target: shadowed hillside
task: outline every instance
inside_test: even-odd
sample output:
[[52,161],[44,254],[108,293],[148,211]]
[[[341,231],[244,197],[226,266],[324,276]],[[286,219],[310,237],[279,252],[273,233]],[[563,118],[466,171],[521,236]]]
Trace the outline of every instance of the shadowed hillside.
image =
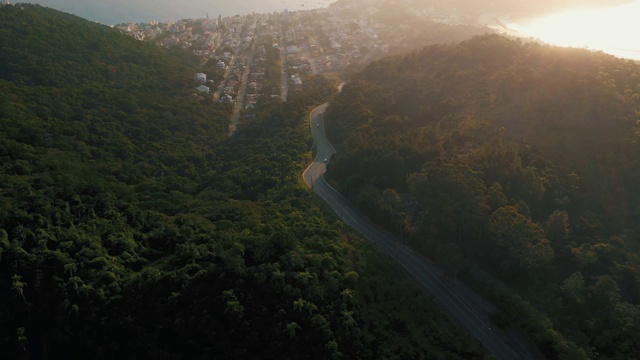
[[198,61],[178,50],[166,50],[133,40],[112,29],[38,6],[0,6],[0,325],[0,358],[7,359],[211,359],[278,358],[282,359],[401,358],[481,359],[480,347],[466,339],[399,270],[343,226],[304,186],[300,179],[311,145],[305,118],[309,107],[327,98],[334,90],[322,77],[308,78],[302,91],[292,96],[286,104],[266,98],[259,114],[230,138],[226,134],[231,109],[206,101],[191,100]]

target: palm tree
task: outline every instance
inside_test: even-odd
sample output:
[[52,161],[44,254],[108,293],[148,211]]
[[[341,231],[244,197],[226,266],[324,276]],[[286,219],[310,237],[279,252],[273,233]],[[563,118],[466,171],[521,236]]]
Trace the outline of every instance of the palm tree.
[[357,323],[353,317],[353,311],[348,311],[344,310],[346,311],[342,311],[342,324],[346,329],[350,329],[358,325],[357,324]]
[[291,322],[286,324],[284,331],[290,338],[292,338],[296,336],[296,331],[301,329],[301,327],[295,322]]
[[306,302],[304,308],[305,306],[305,310],[307,310],[310,315],[315,311],[319,310],[318,309],[316,305],[311,302]]
[[28,340],[26,334],[26,330],[23,326],[19,328],[18,327],[16,333],[17,337],[16,338],[18,347],[22,348],[23,351],[26,352],[26,348],[28,343]]
[[15,238],[19,238],[21,241],[25,241],[26,229],[23,225],[19,225],[14,228],[12,233]]
[[298,299],[293,302],[293,306],[294,310],[301,311],[303,310],[305,303],[306,302],[302,299]]
[[68,279],[69,284],[71,284],[76,292],[77,295],[79,295],[79,287],[84,283],[81,278],[77,276],[74,276]]
[[64,263],[64,268],[65,272],[69,272],[69,273],[71,277],[75,276],[73,274],[76,270],[77,272],[77,264],[74,262],[70,262],[65,264]]
[[284,285],[285,273],[283,272],[278,268],[276,268],[272,273],[272,282],[276,282]]
[[87,297],[89,296],[89,292],[93,291],[94,289],[92,285],[87,285],[89,284],[82,283],[82,284],[79,289],[78,292],[83,294]]
[[26,298],[24,295],[24,288],[27,284],[26,283],[21,281],[22,276],[15,274],[14,274],[12,278],[13,281],[11,290],[15,291],[22,297],[24,302],[27,303]]

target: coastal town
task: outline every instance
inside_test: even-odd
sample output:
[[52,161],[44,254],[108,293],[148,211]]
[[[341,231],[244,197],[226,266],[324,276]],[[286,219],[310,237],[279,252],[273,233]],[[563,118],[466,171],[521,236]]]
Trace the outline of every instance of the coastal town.
[[441,14],[431,10],[422,11],[419,18],[411,18],[412,22],[421,22],[421,27],[411,26],[408,20],[375,7],[360,8],[355,4],[336,3],[327,8],[299,11],[288,11],[227,17],[206,15],[199,19],[183,19],[175,21],[119,24],[114,27],[138,40],[151,42],[164,47],[177,47],[190,51],[200,58],[202,72],[193,75],[197,84],[192,95],[195,99],[227,103],[235,107],[231,126],[233,131],[240,117],[252,117],[261,97],[279,98],[285,102],[290,91],[298,91],[308,76],[327,73],[340,73],[351,66],[356,67],[388,54],[397,53],[417,46],[429,44],[429,36],[425,36],[425,32],[443,27],[461,27],[465,36],[470,32],[487,32],[487,27],[475,26],[468,28],[461,24],[460,16],[456,14]]

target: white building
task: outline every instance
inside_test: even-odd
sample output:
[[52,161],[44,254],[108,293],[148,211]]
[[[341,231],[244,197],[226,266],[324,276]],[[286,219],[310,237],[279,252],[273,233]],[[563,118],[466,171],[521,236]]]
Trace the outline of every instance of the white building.
[[201,85],[196,88],[196,90],[200,93],[206,93],[208,94],[210,90],[210,88],[204,85]]

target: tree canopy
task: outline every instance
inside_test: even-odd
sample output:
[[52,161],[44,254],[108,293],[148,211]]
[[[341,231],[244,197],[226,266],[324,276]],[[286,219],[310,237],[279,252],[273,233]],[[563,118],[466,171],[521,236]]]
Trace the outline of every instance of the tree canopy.
[[[638,134],[640,107],[640,67],[635,62],[581,49],[561,48],[486,34],[457,44],[429,46],[410,54],[377,60],[351,78],[325,112],[326,129],[337,151],[326,173],[335,186],[380,224],[475,285],[484,294],[503,306],[513,323],[528,330],[548,358],[626,359],[640,353],[638,329],[640,274],[637,270],[640,190]],[[389,206],[389,193],[397,194],[401,205]],[[490,280],[491,276],[502,280],[501,285]]]
[[308,109],[334,91],[322,77],[308,78],[302,91],[291,95],[289,102],[265,101],[256,117],[241,124],[235,136],[227,137],[230,108],[206,101],[191,100],[197,63],[189,54],[138,42],[112,29],[37,5],[0,6],[0,325],[0,354],[2,358],[139,359],[279,358],[283,359],[394,358],[481,359],[481,350],[464,335],[395,266],[349,230],[305,188],[300,175],[310,157],[311,142],[306,117]]

